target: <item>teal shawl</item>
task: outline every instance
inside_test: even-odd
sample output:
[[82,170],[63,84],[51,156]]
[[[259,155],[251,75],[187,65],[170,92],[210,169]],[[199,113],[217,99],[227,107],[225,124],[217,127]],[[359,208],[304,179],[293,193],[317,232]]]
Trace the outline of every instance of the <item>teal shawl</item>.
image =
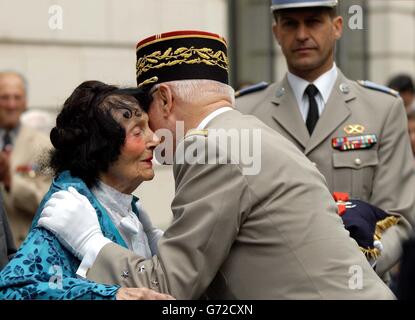
[[[54,192],[66,190],[72,185],[79,193],[86,196],[95,209],[104,236],[127,249],[127,246],[109,217],[106,211],[86,185],[80,178],[72,177],[67,170],[54,179],[48,192],[43,199],[35,216],[30,232],[14,257],[0,273],[0,299],[71,299],[114,299],[119,286],[98,284],[86,279],[78,278],[76,274],[80,261],[60,244],[57,238],[50,232],[36,225],[44,206]],[[132,206],[134,211],[138,216],[138,211],[135,205],[137,198],[134,197]]]

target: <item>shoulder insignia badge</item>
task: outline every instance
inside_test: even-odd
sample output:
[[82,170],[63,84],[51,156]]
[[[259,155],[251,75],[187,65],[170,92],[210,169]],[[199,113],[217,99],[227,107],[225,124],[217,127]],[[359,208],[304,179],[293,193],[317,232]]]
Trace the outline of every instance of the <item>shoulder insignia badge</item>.
[[185,138],[187,138],[193,136],[202,136],[207,137],[208,135],[208,130],[204,129],[206,130],[199,130],[195,129],[193,130],[189,130],[185,136]]
[[399,97],[399,92],[388,87],[381,85],[375,83],[370,81],[364,80],[358,80],[357,83],[362,86],[366,88],[382,92],[395,96],[395,97]]
[[365,127],[362,125],[357,124],[355,125],[346,125],[348,126],[344,127],[344,130],[347,134],[352,135],[359,134],[363,134],[365,130]]
[[261,82],[251,86],[249,86],[240,90],[236,92],[235,93],[235,97],[237,98],[245,95],[251,93],[263,90],[269,86],[269,83],[268,83],[264,81],[262,82]]

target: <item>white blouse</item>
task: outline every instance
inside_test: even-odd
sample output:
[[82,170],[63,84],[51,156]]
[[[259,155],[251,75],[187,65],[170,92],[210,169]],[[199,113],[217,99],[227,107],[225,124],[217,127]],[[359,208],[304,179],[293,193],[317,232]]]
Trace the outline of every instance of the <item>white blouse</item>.
[[91,190],[106,210],[109,216],[112,221],[130,250],[147,259],[158,253],[157,246],[158,241],[163,234],[163,231],[154,227],[145,211],[141,207],[139,201],[135,202],[139,213],[139,217],[133,212],[132,207],[133,196],[122,193],[100,181]]

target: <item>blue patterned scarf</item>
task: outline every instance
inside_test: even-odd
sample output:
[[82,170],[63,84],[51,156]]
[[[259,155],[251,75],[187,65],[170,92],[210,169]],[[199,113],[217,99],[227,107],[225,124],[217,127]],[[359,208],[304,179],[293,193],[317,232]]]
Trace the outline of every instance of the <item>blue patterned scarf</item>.
[[[119,286],[98,284],[86,279],[78,278],[76,274],[80,262],[77,258],[64,248],[54,235],[45,229],[37,227],[37,222],[44,206],[54,192],[65,190],[72,186],[81,194],[86,196],[97,212],[98,219],[104,236],[123,247],[128,248],[103,207],[82,180],[71,176],[67,170],[54,179],[48,192],[43,199],[35,216],[30,232],[13,259],[7,264],[0,274],[0,299],[89,299],[93,300],[114,299]],[[133,211],[138,214],[135,204],[137,198],[133,198]]]

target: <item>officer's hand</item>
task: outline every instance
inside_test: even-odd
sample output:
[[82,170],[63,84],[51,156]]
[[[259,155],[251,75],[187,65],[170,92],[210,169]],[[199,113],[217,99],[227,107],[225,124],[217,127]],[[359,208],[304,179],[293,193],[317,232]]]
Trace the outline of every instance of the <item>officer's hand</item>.
[[176,300],[171,296],[166,294],[162,294],[147,288],[121,288],[117,291],[116,298],[118,300]]
[[52,232],[65,247],[78,258],[82,260],[86,253],[93,248],[102,247],[111,241],[104,237],[101,230],[95,210],[86,197],[78,193],[73,187],[69,187],[68,191],[61,191],[54,193],[46,203],[39,219],[38,225]]

